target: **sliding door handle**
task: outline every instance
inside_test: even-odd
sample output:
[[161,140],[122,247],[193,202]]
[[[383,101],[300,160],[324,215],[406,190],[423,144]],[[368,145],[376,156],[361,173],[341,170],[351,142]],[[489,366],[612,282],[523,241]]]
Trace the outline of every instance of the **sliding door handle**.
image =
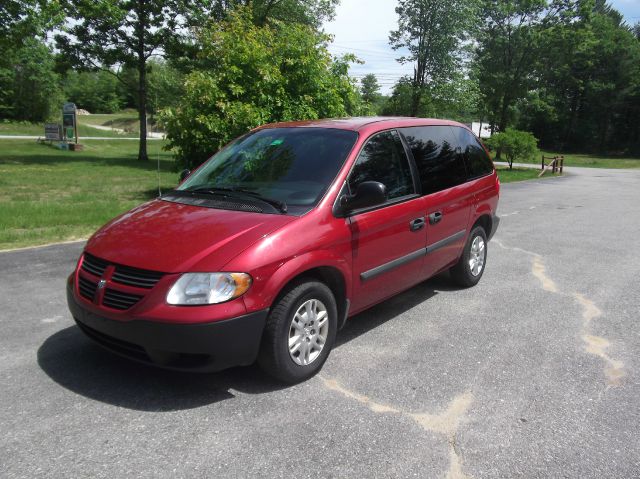
[[443,217],[443,213],[439,211],[438,211],[428,215],[430,225],[434,225],[441,221],[442,217]]

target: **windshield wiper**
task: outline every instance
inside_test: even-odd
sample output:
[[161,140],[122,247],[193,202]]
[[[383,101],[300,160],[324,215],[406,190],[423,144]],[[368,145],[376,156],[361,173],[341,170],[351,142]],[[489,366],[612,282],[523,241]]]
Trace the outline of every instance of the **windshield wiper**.
[[202,187],[189,188],[183,191],[186,191],[195,193],[216,194],[226,196],[231,196],[224,194],[230,192],[236,192],[251,196],[264,202],[272,206],[282,213],[286,213],[288,209],[286,203],[278,200],[263,196],[261,194],[251,190],[239,187],[223,187],[201,186]]

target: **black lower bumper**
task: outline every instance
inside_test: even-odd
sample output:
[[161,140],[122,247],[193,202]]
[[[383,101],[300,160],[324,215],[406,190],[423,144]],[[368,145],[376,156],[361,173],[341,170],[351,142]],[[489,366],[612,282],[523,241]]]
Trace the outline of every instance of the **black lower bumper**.
[[174,324],[137,320],[126,322],[112,320],[96,315],[85,309],[75,300],[71,287],[67,285],[67,299],[70,310],[80,329],[89,337],[110,351],[137,361],[162,367],[172,369],[208,372],[217,371],[231,367],[251,364],[256,360],[268,309],[231,319],[209,323],[195,324]]
[[500,217],[496,215],[493,215],[492,221],[492,225],[491,230],[489,234],[488,239],[489,240],[494,236],[495,232],[496,232],[500,222]]

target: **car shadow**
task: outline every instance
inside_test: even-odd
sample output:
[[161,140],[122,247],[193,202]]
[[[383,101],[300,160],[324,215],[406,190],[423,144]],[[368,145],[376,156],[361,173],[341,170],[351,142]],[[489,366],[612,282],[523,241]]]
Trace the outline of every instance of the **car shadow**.
[[447,273],[442,273],[386,300],[371,308],[348,319],[344,327],[337,335],[335,348],[339,347],[393,319],[436,295],[440,291],[450,291],[458,288],[453,287]]
[[[235,397],[233,391],[249,394],[262,394],[289,387],[266,376],[257,366],[239,367],[216,373],[205,374],[169,371],[138,363],[122,358],[103,349],[91,341],[75,325],[59,331],[47,338],[37,351],[37,360],[40,367],[52,380],[69,390],[91,399],[116,406],[134,410],[164,412],[190,409],[212,404]],[[348,320],[344,328],[339,332],[335,347],[344,347],[350,341],[376,328],[434,296],[438,291],[453,290],[446,276],[439,275],[408,290]]]

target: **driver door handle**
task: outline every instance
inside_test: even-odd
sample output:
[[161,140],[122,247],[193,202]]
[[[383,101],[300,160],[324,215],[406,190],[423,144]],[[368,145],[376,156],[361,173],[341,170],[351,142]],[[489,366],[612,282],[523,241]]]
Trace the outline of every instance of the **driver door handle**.
[[417,231],[421,229],[425,226],[426,222],[424,217],[420,217],[420,218],[415,219],[410,222],[410,230],[413,231]]
[[434,225],[441,221],[443,214],[441,211],[437,211],[428,215],[430,225]]

